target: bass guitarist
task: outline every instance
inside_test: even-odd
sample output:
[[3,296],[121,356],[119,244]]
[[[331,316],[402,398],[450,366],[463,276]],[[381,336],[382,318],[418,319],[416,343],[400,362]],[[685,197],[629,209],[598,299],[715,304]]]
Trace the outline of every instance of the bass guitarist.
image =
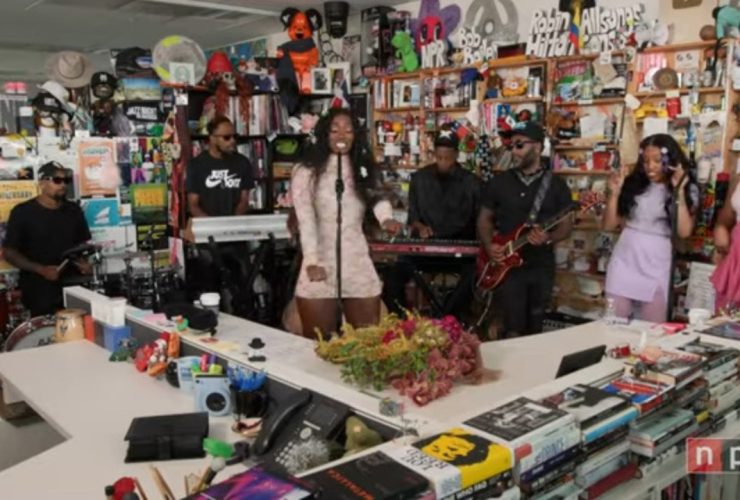
[[495,262],[502,262],[506,256],[506,246],[492,243],[494,234],[509,234],[525,223],[532,227],[527,234],[527,244],[520,251],[525,264],[511,270],[495,292],[494,302],[502,314],[504,339],[542,332],[544,316],[550,301],[554,284],[555,266],[553,244],[569,237],[572,227],[571,218],[566,218],[548,232],[538,225],[556,216],[573,204],[570,190],[561,177],[553,175],[542,155],[545,137],[544,129],[534,122],[526,122],[521,126],[502,135],[512,153],[515,166],[490,180],[485,189],[481,201],[482,207],[477,224],[479,237],[489,259]]

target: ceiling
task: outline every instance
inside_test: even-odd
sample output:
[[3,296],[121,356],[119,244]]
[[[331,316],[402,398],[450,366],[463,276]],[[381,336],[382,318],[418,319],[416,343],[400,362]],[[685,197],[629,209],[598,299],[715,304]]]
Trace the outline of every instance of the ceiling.
[[[89,54],[97,69],[109,69],[108,49],[138,46],[150,48],[165,36],[176,34],[190,37],[206,49],[279,32],[283,29],[277,17],[284,7],[317,8],[323,13],[323,1],[299,0],[280,1],[276,0],[11,0],[0,0],[0,81],[15,80],[38,82],[45,80],[44,63],[51,54],[61,50],[75,50]],[[364,8],[377,5],[396,5],[408,0],[351,0],[351,13],[357,13]]]

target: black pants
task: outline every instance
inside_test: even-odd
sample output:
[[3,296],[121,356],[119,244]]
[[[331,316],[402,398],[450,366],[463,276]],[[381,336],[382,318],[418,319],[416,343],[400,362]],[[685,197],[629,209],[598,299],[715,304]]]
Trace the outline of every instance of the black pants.
[[247,275],[248,258],[249,252],[247,245],[243,242],[230,242],[228,243],[219,243],[217,247],[222,267],[217,266],[216,257],[208,244],[198,244],[197,249],[197,256],[191,263],[191,272],[188,278],[199,293],[206,292],[220,292],[223,286],[228,284],[231,280],[240,281]]
[[462,320],[468,311],[472,300],[472,289],[475,277],[475,262],[471,259],[459,259],[424,257],[414,257],[402,256],[385,272],[384,279],[383,299],[388,311],[401,315],[406,305],[405,288],[407,283],[414,278],[415,273],[430,272],[458,274],[459,278],[458,283],[452,292],[441,305],[441,316],[450,314]]
[[555,274],[554,266],[534,266],[513,269],[504,281],[495,292],[494,300],[503,319],[503,338],[510,338],[542,332],[545,313],[550,304]]

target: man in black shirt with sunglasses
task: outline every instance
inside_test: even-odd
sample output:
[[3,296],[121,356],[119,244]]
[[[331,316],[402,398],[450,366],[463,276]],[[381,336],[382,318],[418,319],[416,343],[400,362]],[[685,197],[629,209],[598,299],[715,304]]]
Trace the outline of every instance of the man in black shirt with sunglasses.
[[[245,215],[248,211],[250,191],[255,185],[253,168],[247,157],[238,153],[234,126],[230,120],[223,116],[218,116],[208,123],[208,148],[191,161],[187,174],[186,183],[188,206],[190,217],[216,217]],[[206,244],[197,246],[197,258],[191,259],[187,265],[188,271],[187,280],[191,293],[207,291],[224,291],[226,281],[233,283],[241,283],[246,275],[248,249],[245,242],[220,243],[214,247]],[[185,238],[192,238],[189,222]],[[225,311],[232,311],[228,304]],[[215,265],[219,261],[223,262],[221,266]],[[221,303],[226,303],[229,299],[223,299]]]
[[562,178],[554,175],[542,158],[545,134],[541,126],[532,122],[526,122],[521,126],[512,130],[503,136],[512,152],[515,166],[490,180],[481,199],[482,208],[478,218],[478,231],[481,242],[491,260],[500,262],[506,255],[506,247],[491,242],[494,234],[507,235],[523,224],[532,226],[527,235],[527,245],[522,248],[521,253],[524,263],[521,267],[514,268],[496,289],[494,300],[503,315],[503,336],[508,338],[542,332],[545,312],[550,303],[554,283],[555,263],[553,244],[569,237],[572,227],[570,218],[565,219],[548,232],[540,226],[573,205],[570,189]]
[[82,260],[75,262],[75,266],[68,266],[60,273],[57,268],[63,261],[63,254],[68,250],[91,239],[90,232],[83,213],[79,206],[66,199],[66,185],[71,181],[71,177],[60,163],[50,162],[39,168],[38,175],[40,195],[35,198],[18,205],[10,212],[3,248],[4,258],[20,270],[20,286],[23,304],[33,316],[52,314],[63,307],[61,276],[76,269],[84,274],[90,274],[91,268],[89,264]]
[[209,217],[243,215],[247,213],[249,206],[249,192],[255,186],[252,166],[247,158],[236,151],[236,137],[233,124],[228,118],[222,116],[214,118],[208,125],[209,147],[191,162],[187,173],[186,186],[189,212],[192,217]]

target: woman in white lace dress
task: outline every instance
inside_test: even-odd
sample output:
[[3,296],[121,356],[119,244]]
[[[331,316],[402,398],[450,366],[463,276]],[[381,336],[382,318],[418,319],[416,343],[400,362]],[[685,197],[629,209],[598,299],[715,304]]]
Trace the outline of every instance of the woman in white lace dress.
[[335,331],[337,295],[335,253],[337,214],[336,186],[339,155],[341,155],[342,173],[345,188],[342,200],[342,290],[344,313],[348,322],[354,326],[375,324],[379,321],[381,284],[370,257],[362,224],[369,208],[384,230],[396,234],[402,226],[392,218],[391,202],[381,196],[379,175],[370,150],[362,133],[357,131],[356,123],[348,110],[333,109],[321,119],[315,129],[316,143],[310,147],[302,163],[294,169],[291,185],[291,192],[299,227],[303,260],[296,289],[297,304],[304,336],[313,337],[317,328],[324,333]]

